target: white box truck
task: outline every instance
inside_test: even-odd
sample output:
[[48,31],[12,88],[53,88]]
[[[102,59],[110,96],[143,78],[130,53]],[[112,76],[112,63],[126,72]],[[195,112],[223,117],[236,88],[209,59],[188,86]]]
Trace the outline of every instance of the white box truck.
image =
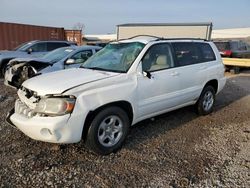
[[191,38],[200,39],[211,40],[212,24],[211,22],[205,22],[203,23],[139,23],[125,24],[117,25],[117,40],[125,39],[140,35],[147,35],[154,36],[162,38]]

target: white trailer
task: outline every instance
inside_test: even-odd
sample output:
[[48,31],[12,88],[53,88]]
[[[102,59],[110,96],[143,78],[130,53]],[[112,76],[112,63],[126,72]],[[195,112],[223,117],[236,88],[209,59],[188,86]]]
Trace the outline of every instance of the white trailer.
[[141,23],[125,24],[117,25],[117,40],[130,38],[136,36],[141,35],[145,35],[156,36],[162,38],[192,38],[209,40],[211,39],[212,27],[212,23],[210,22],[205,22],[203,23]]

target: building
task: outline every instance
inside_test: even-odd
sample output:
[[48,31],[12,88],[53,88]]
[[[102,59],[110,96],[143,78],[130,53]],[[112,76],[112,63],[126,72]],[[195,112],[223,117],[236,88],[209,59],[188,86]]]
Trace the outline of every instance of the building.
[[227,38],[225,39],[229,38],[233,39],[234,38],[246,38],[250,37],[250,28],[235,28],[231,29],[225,29],[213,30],[212,33],[212,38],[214,39],[221,38],[219,39]]
[[77,43],[78,45],[82,45],[82,31],[80,30],[65,30],[64,28],[60,27],[53,27],[41,26],[24,24],[0,22],[0,50],[9,50],[13,49],[23,43],[34,40],[66,40]]

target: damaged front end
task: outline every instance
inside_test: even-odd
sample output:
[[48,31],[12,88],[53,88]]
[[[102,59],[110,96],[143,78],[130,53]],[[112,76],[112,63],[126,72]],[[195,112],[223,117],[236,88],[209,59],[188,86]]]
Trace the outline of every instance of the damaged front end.
[[8,65],[6,69],[5,76],[5,82],[4,80],[5,85],[16,88],[18,89],[24,81],[39,74],[38,72],[51,64],[47,63],[42,63],[34,61],[27,62],[11,61]]
[[42,96],[38,96],[37,92],[34,91],[26,88],[22,85],[18,90],[17,95],[18,93],[18,98],[15,103],[15,105],[14,112],[27,118],[31,118],[35,116],[38,117],[50,117],[63,116],[63,115],[72,113],[73,110],[75,105],[76,97],[69,95],[63,95],[59,94]]

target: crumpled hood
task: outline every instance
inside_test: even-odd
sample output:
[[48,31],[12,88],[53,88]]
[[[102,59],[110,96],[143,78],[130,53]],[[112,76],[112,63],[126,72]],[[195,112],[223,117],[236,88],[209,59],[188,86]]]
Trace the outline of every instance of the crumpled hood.
[[69,69],[50,73],[40,75],[32,78],[26,81],[21,85],[31,90],[37,92],[37,94],[43,96],[43,95],[52,94],[59,94],[64,92],[65,90],[85,84],[93,82],[118,75],[120,73],[116,73],[100,71],[88,69],[78,68],[71,68],[73,69]]

